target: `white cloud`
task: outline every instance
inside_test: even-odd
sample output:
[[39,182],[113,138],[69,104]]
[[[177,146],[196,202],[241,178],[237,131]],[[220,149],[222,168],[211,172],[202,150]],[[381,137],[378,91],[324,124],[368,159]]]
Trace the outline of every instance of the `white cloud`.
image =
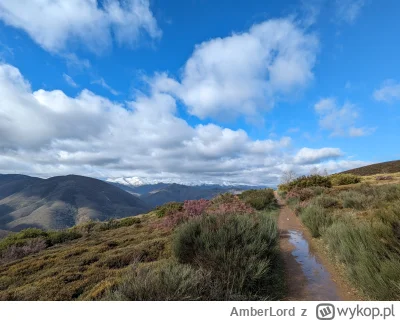
[[307,148],[303,148],[298,151],[294,158],[294,162],[298,164],[313,164],[330,159],[335,158],[339,158],[337,157],[343,156],[343,152],[340,149],[336,148],[327,148],[315,149]]
[[48,51],[58,53],[67,51],[68,45],[82,44],[92,51],[98,53],[108,48],[112,41],[113,34],[118,44],[134,45],[143,33],[152,38],[157,38],[161,36],[161,32],[150,9],[148,0],[109,0],[102,2],[102,7],[99,0],[18,0],[1,0],[0,5],[0,19],[9,25],[26,31],[34,41]]
[[63,76],[64,80],[72,87],[76,88],[78,87],[77,83],[73,80],[73,78],[68,75],[64,73]]
[[336,18],[338,21],[342,21],[351,24],[353,24],[356,20],[360,14],[361,10],[365,4],[365,0],[336,0],[335,4],[336,12]]
[[332,136],[351,136],[351,137],[368,135],[374,132],[376,128],[359,127],[355,127],[356,120],[359,118],[359,114],[356,105],[346,101],[342,106],[339,106],[334,98],[323,98],[314,105],[315,112],[319,115],[319,124],[322,129],[330,131]]
[[115,96],[118,96],[120,93],[114,89],[109,85],[107,83],[104,79],[105,78],[100,78],[91,82],[93,83],[91,84],[97,84],[109,91],[109,92]]
[[375,100],[384,102],[388,103],[392,103],[400,100],[400,83],[397,82],[393,80],[386,80],[381,86],[380,88],[374,91],[373,96]]
[[271,108],[277,99],[289,96],[308,85],[313,79],[313,69],[318,48],[318,40],[315,35],[307,33],[293,21],[289,19],[277,19],[267,21],[253,26],[248,32],[235,34],[228,37],[213,39],[197,45],[193,53],[184,66],[180,81],[170,78],[165,74],[157,75],[153,82],[153,86],[158,90],[173,94],[184,102],[191,114],[201,118],[242,114],[253,117],[261,109]]
[[[310,164],[299,164],[298,159],[302,155],[304,161],[307,153],[303,150],[296,155],[292,155],[290,138],[252,140],[245,131],[225,128],[211,123],[193,126],[177,116],[176,100],[169,94],[154,92],[149,96],[140,94],[136,100],[119,104],[85,90],[75,97],[70,97],[61,91],[32,90],[29,84],[15,67],[0,63],[0,94],[2,101],[0,110],[0,173],[22,173],[42,176],[63,175],[72,173],[102,178],[135,177],[153,181],[170,181],[186,183],[214,182],[219,183],[277,184],[282,171],[288,167],[295,168],[298,173],[308,172]],[[328,149],[328,154],[317,150],[313,161],[323,165],[324,160],[335,157],[338,152],[334,149]],[[342,166],[340,160],[330,164],[330,168],[354,167],[356,163],[347,163]]]

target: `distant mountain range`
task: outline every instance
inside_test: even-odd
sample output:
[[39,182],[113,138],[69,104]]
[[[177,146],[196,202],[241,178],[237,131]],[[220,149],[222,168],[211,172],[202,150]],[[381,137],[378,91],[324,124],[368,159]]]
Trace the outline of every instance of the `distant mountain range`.
[[0,238],[4,236],[11,231],[17,231],[29,227],[36,227],[46,229],[60,229],[70,227],[88,220],[107,220],[111,218],[121,218],[148,212],[155,207],[171,201],[177,201],[194,200],[203,198],[210,199],[219,194],[227,192],[238,193],[244,190],[255,188],[254,186],[231,186],[209,185],[190,186],[178,184],[161,183],[149,184],[136,184],[109,182],[87,177],[74,175],[61,176],[44,179],[22,175],[0,175]]
[[171,201],[182,202],[187,200],[210,199],[222,193],[230,192],[231,193],[239,193],[245,190],[261,188],[259,186],[253,186],[245,185],[235,186],[211,184],[195,185],[191,185],[191,186],[173,183],[171,184],[162,183],[139,185],[135,185],[116,183],[115,182],[110,184],[112,184],[140,198],[153,208]]
[[66,228],[91,219],[96,220],[104,220],[131,216],[147,212],[150,208],[146,203],[137,197],[117,187],[97,179],[74,175],[55,177],[44,179],[20,175],[0,175],[0,234],[4,234],[4,231],[17,231],[29,227],[35,227],[47,229],[57,229]]

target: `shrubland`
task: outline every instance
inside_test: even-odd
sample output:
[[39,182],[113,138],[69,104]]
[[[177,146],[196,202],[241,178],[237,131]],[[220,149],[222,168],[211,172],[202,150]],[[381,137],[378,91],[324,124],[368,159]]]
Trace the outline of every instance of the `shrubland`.
[[252,191],[241,197],[229,194],[220,195],[212,200],[200,200],[166,204],[147,214],[108,222],[88,222],[64,231],[46,231],[31,229],[16,233],[0,241],[0,250],[2,261],[0,265],[0,299],[5,300],[238,300],[281,299],[284,293],[283,275],[278,248],[278,233],[276,223],[276,202],[271,189],[258,192]]
[[[321,190],[310,188],[298,189],[294,188],[286,194],[287,202],[294,209],[313,236],[321,239],[336,262],[344,266],[349,279],[366,297],[376,300],[400,300],[400,184],[375,185],[362,183],[342,188],[325,188]],[[344,182],[353,184],[354,181],[347,176],[340,176],[340,180],[345,177]]]

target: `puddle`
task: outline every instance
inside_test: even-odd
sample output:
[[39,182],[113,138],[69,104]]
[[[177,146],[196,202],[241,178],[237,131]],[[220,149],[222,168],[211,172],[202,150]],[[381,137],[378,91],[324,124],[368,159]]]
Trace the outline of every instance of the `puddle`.
[[307,280],[307,291],[310,296],[310,300],[316,300],[320,301],[331,300],[340,300],[335,283],[333,282],[329,273],[319,261],[316,258],[310,250],[308,242],[300,231],[292,230],[288,230],[289,237],[289,241],[295,248],[292,253],[296,260],[301,266],[303,272]]

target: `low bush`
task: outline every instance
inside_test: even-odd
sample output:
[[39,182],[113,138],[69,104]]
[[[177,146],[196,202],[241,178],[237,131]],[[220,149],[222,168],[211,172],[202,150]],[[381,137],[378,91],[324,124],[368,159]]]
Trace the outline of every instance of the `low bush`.
[[102,231],[120,228],[123,227],[131,226],[137,224],[141,222],[140,218],[133,217],[130,217],[126,218],[117,220],[115,219],[111,219],[104,223],[99,223],[98,228],[98,229]]
[[50,246],[79,238],[83,235],[73,229],[57,231],[46,231],[34,228],[28,228],[30,229],[23,230],[17,233],[12,234],[0,241],[0,258],[8,261],[12,259],[12,258],[17,259],[30,254],[38,252]]
[[205,211],[210,204],[210,200],[201,199],[199,200],[189,200],[184,202],[183,209],[187,217],[196,217],[201,215],[205,213]]
[[41,238],[32,238],[34,239],[29,239],[22,245],[18,245],[14,244],[9,246],[4,250],[2,252],[0,258],[0,263],[6,263],[15,260],[19,259],[27,255],[36,253],[43,250],[47,248],[47,245],[45,240]]
[[83,235],[78,232],[74,230],[62,230],[60,231],[48,231],[45,239],[48,246],[52,246],[56,244],[62,243],[80,238]]
[[209,275],[206,271],[200,269],[196,269],[188,265],[179,264],[174,262],[170,262],[157,267],[135,265],[124,277],[122,281],[115,289],[110,291],[105,299],[109,300],[156,301],[161,301],[206,300],[213,294],[210,290]]
[[206,209],[210,206],[211,202],[209,200],[202,199],[198,200],[190,200],[184,202],[182,210],[176,212],[172,212],[164,218],[163,225],[168,228],[173,228],[187,221],[192,218],[197,217],[205,213]]
[[344,185],[355,184],[361,182],[361,177],[353,174],[335,174],[331,176],[331,179],[332,185],[337,186]]
[[175,213],[183,210],[183,203],[179,202],[171,202],[158,206],[157,206],[155,210],[158,217],[162,217],[174,214]]
[[318,206],[320,206],[324,208],[341,208],[342,206],[340,201],[337,197],[328,195],[321,195],[313,199],[312,203]]
[[309,205],[302,210],[300,216],[302,221],[309,229],[313,237],[317,237],[321,236],[328,227],[333,223],[333,219],[332,214],[322,207],[317,205]]
[[251,190],[245,191],[239,195],[239,198],[252,207],[257,210],[269,210],[277,208],[277,201],[275,197],[273,189],[260,189],[258,190]]
[[392,180],[394,179],[393,176],[388,175],[386,176],[382,175],[384,176],[377,176],[375,179],[378,181]]
[[287,193],[286,198],[289,199],[297,199],[300,201],[305,201],[311,199],[315,194],[312,188],[293,188]]
[[220,291],[216,300],[237,300],[276,299],[282,294],[282,284],[281,269],[279,268],[278,233],[275,220],[271,217],[264,214],[256,214],[247,216],[239,215],[209,215],[188,222],[178,230],[173,245],[174,253],[180,263],[187,264],[210,272],[210,278],[207,282],[211,284],[217,284]]
[[340,193],[339,196],[342,200],[343,207],[346,208],[351,208],[359,210],[362,210],[368,207],[369,201],[367,196],[361,193],[355,191],[349,190],[351,191],[345,191]]
[[1,251],[13,245],[20,246],[24,245],[27,241],[27,240],[37,238],[44,238],[48,235],[46,231],[34,228],[29,228],[16,233],[12,234],[1,240],[0,241],[0,251]]
[[238,214],[249,214],[254,213],[254,209],[243,201],[236,195],[228,194],[224,194],[217,197],[212,200],[210,206],[206,210],[206,214],[219,214],[223,215]]
[[279,190],[283,191],[287,191],[287,192],[295,188],[299,188],[316,187],[316,186],[330,188],[332,185],[330,177],[326,176],[316,175],[311,175],[307,176],[302,176],[286,184],[282,184],[278,186]]

